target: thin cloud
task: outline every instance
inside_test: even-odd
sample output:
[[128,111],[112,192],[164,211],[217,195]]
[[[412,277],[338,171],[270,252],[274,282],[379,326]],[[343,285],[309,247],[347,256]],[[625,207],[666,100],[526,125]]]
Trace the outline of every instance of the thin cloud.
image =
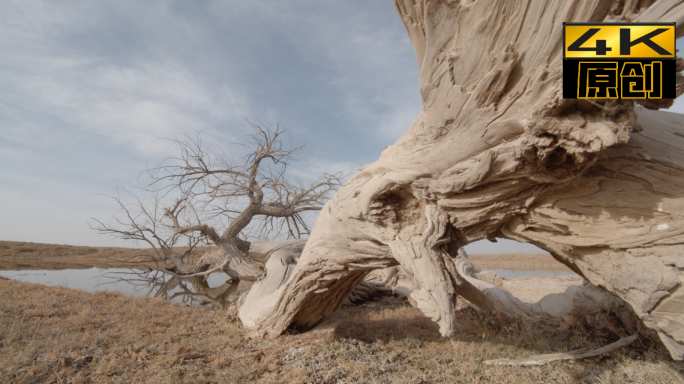
[[43,233],[47,225],[32,226],[44,216],[44,223],[64,222],[63,242],[97,244],[87,227],[84,209],[102,213],[116,208],[91,196],[108,192],[116,177],[125,185],[135,184],[139,172],[163,159],[170,145],[161,138],[201,131],[206,142],[213,142],[234,153],[229,143],[250,132],[243,118],[263,120],[271,127],[281,120],[297,142],[307,141],[311,162],[291,170],[293,176],[311,180],[323,172],[353,171],[378,157],[383,146],[392,144],[414,119],[420,107],[415,57],[391,3],[370,3],[359,1],[324,3],[311,0],[243,2],[126,1],[68,2],[10,0],[0,3],[0,141],[0,162],[8,165],[0,183],[6,199],[1,210],[7,221],[15,223],[8,233],[16,239],[55,242],[54,234]]

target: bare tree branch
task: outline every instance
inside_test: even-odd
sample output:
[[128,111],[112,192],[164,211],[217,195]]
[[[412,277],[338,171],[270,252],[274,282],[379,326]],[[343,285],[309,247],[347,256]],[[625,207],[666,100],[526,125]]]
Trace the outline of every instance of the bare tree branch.
[[[342,184],[343,174],[325,174],[310,184],[290,181],[287,174],[288,165],[302,159],[303,145],[295,145],[287,132],[278,124],[273,131],[258,123],[247,121],[253,132],[235,144],[235,148],[244,150],[246,154],[236,161],[233,157],[236,152],[216,150],[203,143],[199,133],[194,139],[186,135],[178,135],[170,140],[171,150],[167,158],[158,166],[147,168],[141,190],[143,197],[139,197],[117,186],[117,196],[113,198],[118,202],[123,214],[106,225],[96,220],[96,230],[124,239],[144,242],[153,248],[156,262],[173,275],[184,276],[196,276],[205,275],[218,268],[238,277],[260,277],[263,269],[248,257],[250,244],[244,237],[248,233],[271,238],[283,235],[289,238],[300,238],[309,233],[309,228],[301,214],[319,211],[331,196]],[[190,252],[200,243],[216,244],[216,251],[207,252],[196,262],[189,262]],[[188,241],[188,250],[177,254],[173,249],[182,238]],[[133,198],[130,202],[121,199],[121,192]],[[179,196],[171,202],[165,202],[173,196]]]

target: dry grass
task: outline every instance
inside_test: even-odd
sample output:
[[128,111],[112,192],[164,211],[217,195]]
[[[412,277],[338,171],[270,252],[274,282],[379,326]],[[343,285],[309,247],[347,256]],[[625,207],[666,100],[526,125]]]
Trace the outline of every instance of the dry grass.
[[501,269],[522,270],[533,271],[537,270],[552,271],[561,271],[572,272],[569,268],[556,260],[549,253],[533,254],[512,253],[514,254],[477,254],[469,255],[470,260],[476,268],[485,269]]
[[465,328],[451,338],[440,338],[435,324],[415,309],[394,298],[385,298],[369,305],[342,309],[333,317],[338,326],[334,333],[308,333],[265,340],[246,340],[244,330],[220,313],[179,306],[160,299],[128,297],[115,293],[99,292],[94,294],[63,288],[0,280],[0,294],[3,298],[0,308],[0,381],[15,383],[73,383],[84,382],[143,383],[243,383],[337,383],[439,383],[443,382],[506,383],[554,382],[563,383],[683,383],[682,363],[671,362],[662,348],[644,336],[630,347],[602,357],[573,362],[557,362],[541,367],[522,368],[484,365],[481,360],[506,357],[512,358],[584,347],[593,348],[615,340],[617,336],[584,329],[579,325],[564,330],[554,323],[533,323],[514,321],[476,314],[472,309],[460,309],[458,320]]

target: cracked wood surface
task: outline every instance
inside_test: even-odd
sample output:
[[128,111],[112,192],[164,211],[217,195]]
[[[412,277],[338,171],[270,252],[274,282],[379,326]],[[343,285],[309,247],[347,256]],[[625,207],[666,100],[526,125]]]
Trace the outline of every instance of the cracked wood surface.
[[[453,305],[458,294],[487,309],[488,303],[474,286],[458,276],[449,261],[462,246],[481,239],[503,237],[537,245],[589,281],[628,303],[645,324],[658,332],[674,358],[684,358],[684,116],[645,109],[628,100],[595,101],[562,99],[562,22],[599,21],[678,22],[677,37],[684,35],[684,6],[681,1],[569,1],[499,1],[395,0],[395,5],[409,35],[419,63],[422,111],[397,143],[386,148],[375,163],[366,166],[325,205],[290,279],[260,303],[263,313],[251,326],[257,334],[278,335],[288,328],[309,329],[331,315],[370,270],[400,265],[413,276],[413,298],[424,313],[439,324],[441,333],[447,337],[456,327]],[[667,106],[668,100],[657,105],[643,104],[651,108]]]

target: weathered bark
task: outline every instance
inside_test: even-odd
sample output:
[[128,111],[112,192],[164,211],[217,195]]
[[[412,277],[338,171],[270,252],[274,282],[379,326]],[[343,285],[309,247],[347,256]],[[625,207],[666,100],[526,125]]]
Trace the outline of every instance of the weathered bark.
[[[263,302],[261,319],[252,326],[258,334],[278,335],[289,327],[307,330],[332,314],[369,270],[401,264],[413,277],[412,297],[423,311],[440,325],[442,335],[450,335],[455,328],[454,300],[458,294],[470,299],[482,293],[458,276],[450,259],[462,245],[481,239],[503,237],[531,243],[541,247],[589,281],[629,303],[646,325],[658,331],[675,359],[684,356],[684,145],[684,116],[639,109],[629,100],[589,101],[562,99],[562,22],[624,20],[644,22],[674,21],[684,26],[684,6],[681,1],[629,2],[596,0],[592,1],[501,0],[484,2],[435,0],[395,0],[395,5],[411,39],[419,64],[423,109],[403,137],[346,184],[323,209],[291,278]],[[677,28],[677,36],[684,35],[684,27]]]
[[[250,258],[256,262],[264,264],[265,273],[263,278],[256,282],[252,287],[237,303],[237,315],[245,326],[252,327],[269,315],[270,303],[274,297],[274,293],[289,280],[295,268],[306,243],[306,240],[290,240],[277,242],[253,242],[250,251]],[[346,298],[346,302],[350,304],[357,304],[390,292],[379,283],[360,281]]]
[[244,326],[248,327],[253,326],[265,316],[268,315],[263,311],[269,309],[261,302],[268,302],[271,295],[289,279],[304,246],[305,242],[304,240],[289,241],[272,243],[261,243],[255,256],[264,263],[266,272],[264,278],[256,282],[245,296],[241,298],[238,304],[237,313]]

